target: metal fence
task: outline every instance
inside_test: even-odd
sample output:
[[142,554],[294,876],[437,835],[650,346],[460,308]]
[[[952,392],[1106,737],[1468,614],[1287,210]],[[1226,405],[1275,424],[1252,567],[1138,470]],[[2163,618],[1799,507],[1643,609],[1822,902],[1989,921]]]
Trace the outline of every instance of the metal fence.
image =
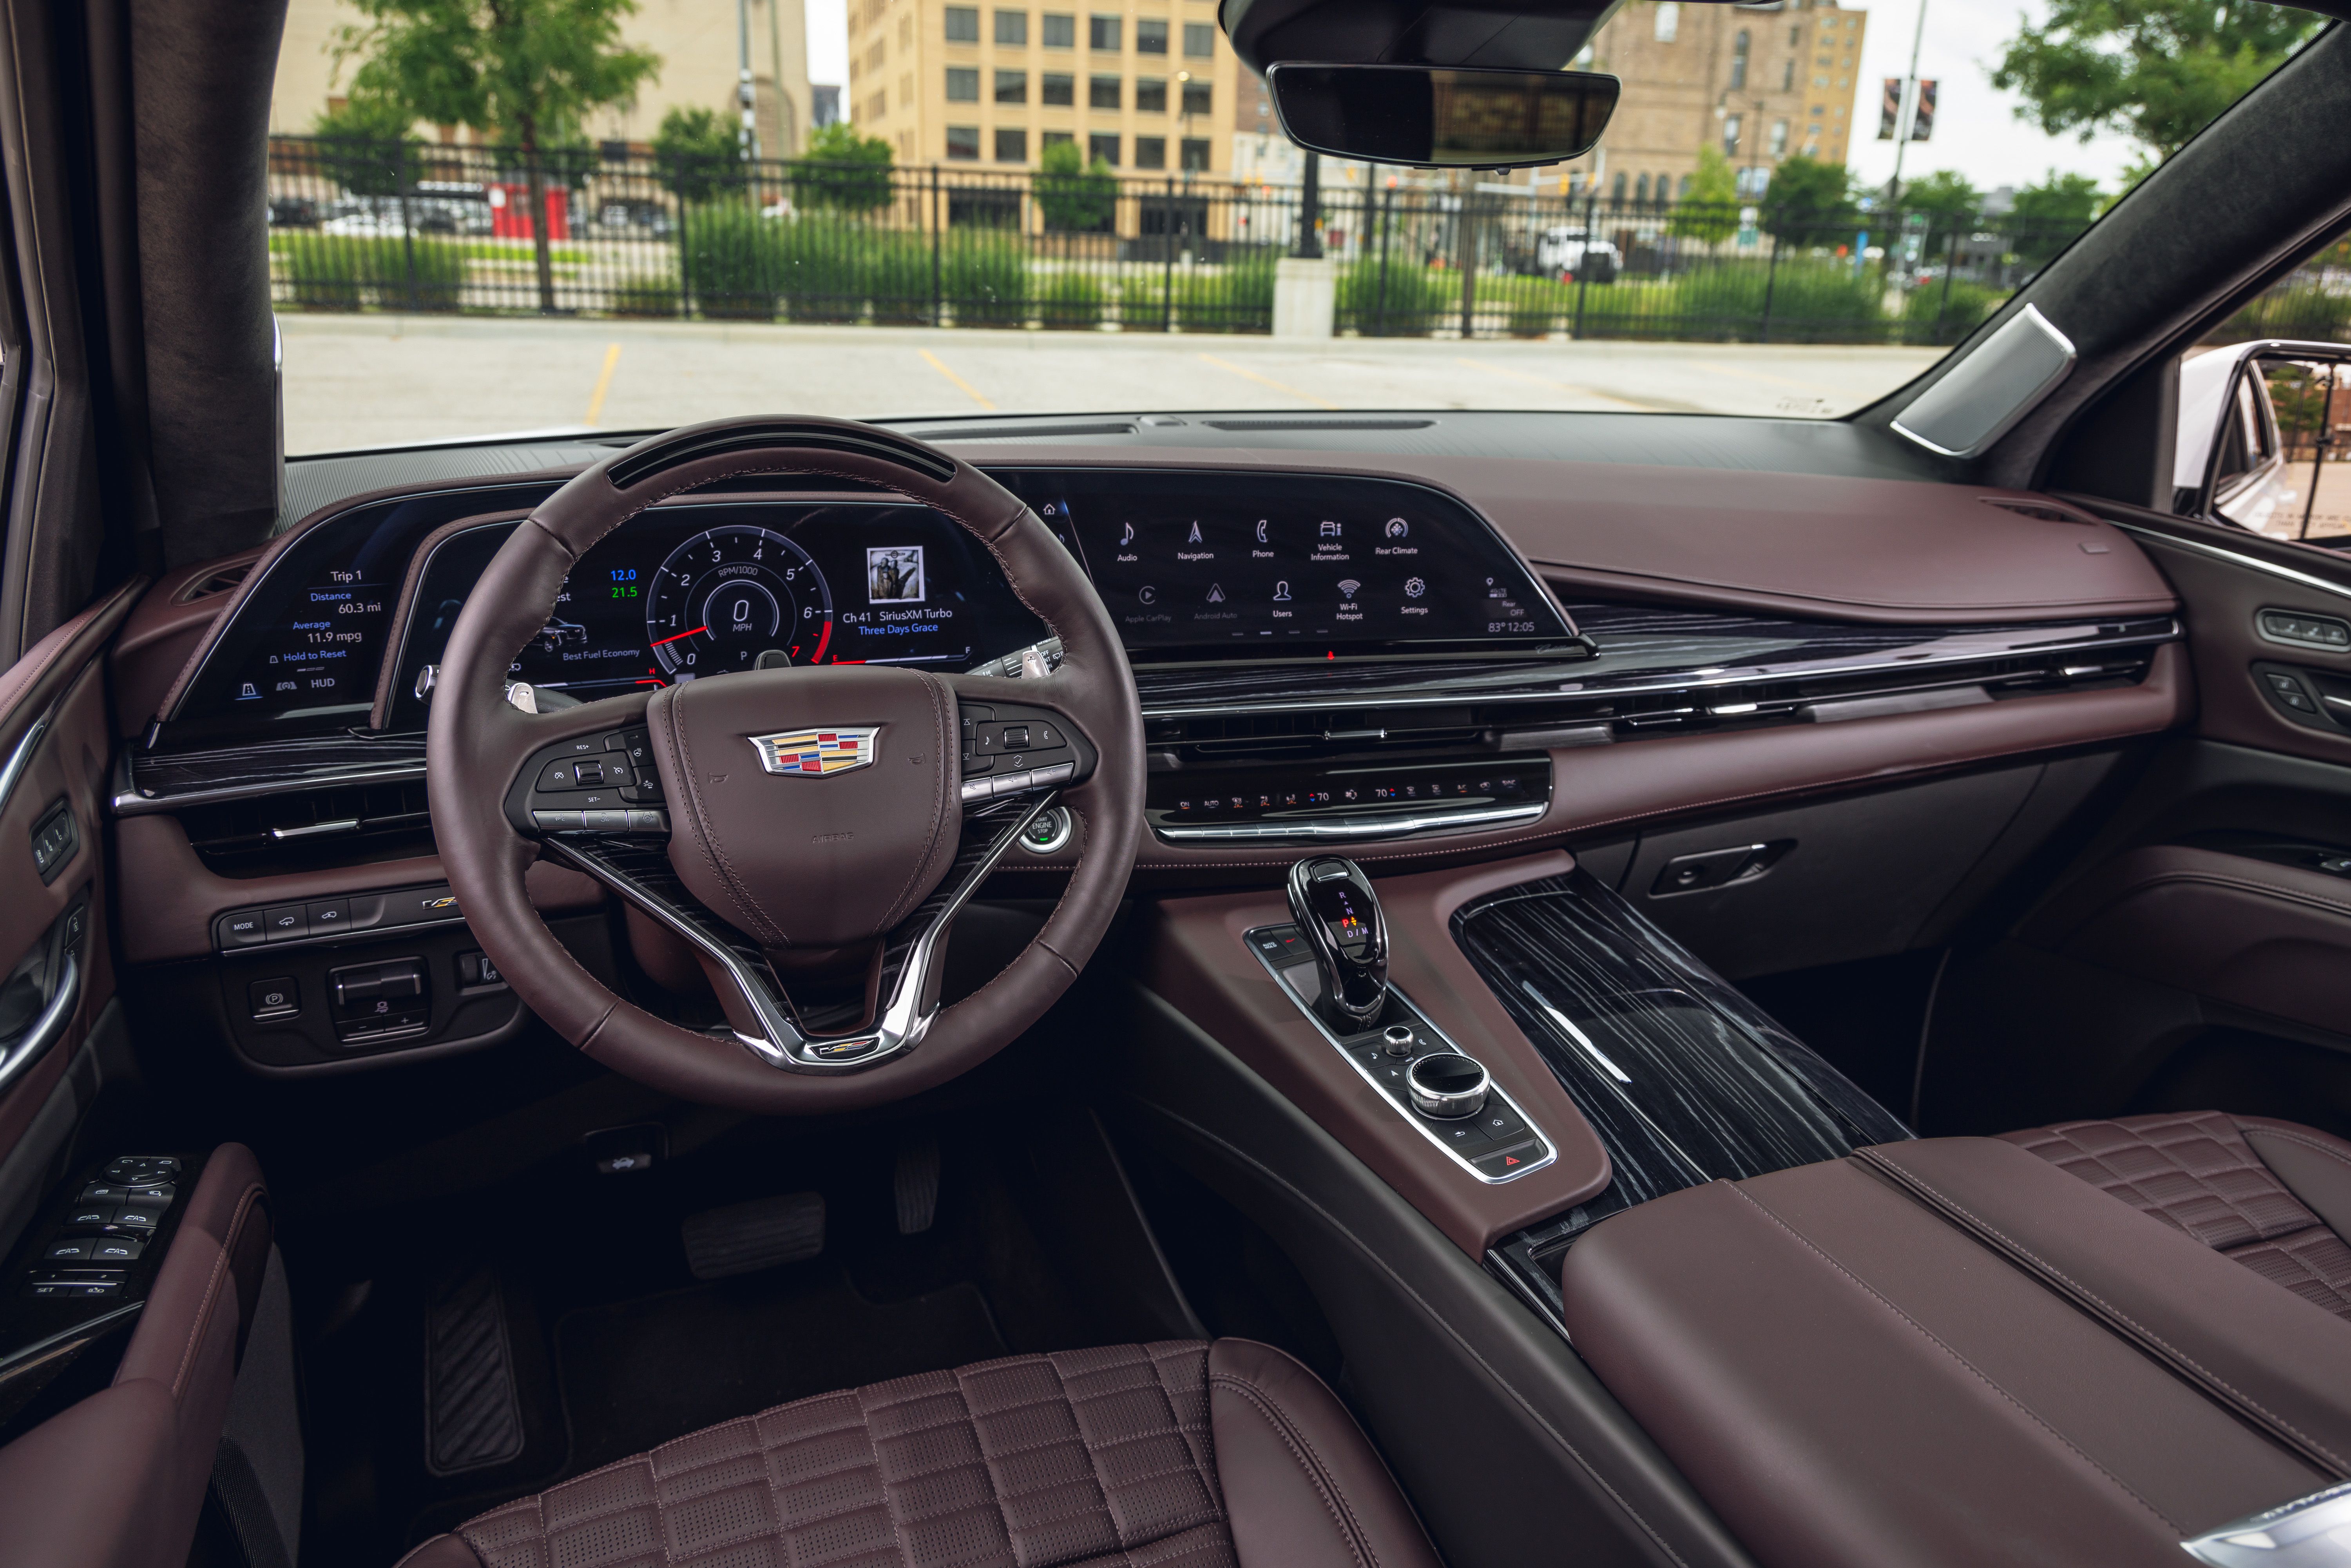
[[[306,309],[565,313],[624,317],[1203,332],[1270,331],[1277,261],[1296,245],[1302,203],[1299,189],[1189,173],[1068,176],[950,165],[914,169],[773,162],[677,162],[569,151],[531,159],[493,148],[277,138],[270,155],[271,280],[277,303]],[[1943,344],[1958,341],[2074,235],[1965,214],[1896,212],[1791,213],[1762,203],[1712,206],[1451,190],[1385,182],[1323,190],[1318,228],[1337,271],[1339,330],[1375,336],[1546,337]]]

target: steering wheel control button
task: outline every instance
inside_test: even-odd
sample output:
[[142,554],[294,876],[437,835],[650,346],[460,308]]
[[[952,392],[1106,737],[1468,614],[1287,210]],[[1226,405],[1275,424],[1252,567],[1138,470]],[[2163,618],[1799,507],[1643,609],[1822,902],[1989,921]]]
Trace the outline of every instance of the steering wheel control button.
[[582,829],[594,832],[626,832],[629,828],[630,812],[623,809],[584,810],[580,814]]
[[1491,1083],[1484,1065],[1464,1055],[1442,1051],[1417,1058],[1406,1071],[1406,1082],[1414,1107],[1426,1116],[1446,1120],[1474,1116],[1483,1110]]
[[580,830],[582,826],[582,812],[576,810],[533,810],[532,816],[533,823],[542,830],[554,831]]
[[249,1011],[252,1018],[260,1020],[296,1016],[300,1010],[298,985],[293,977],[254,980],[248,987]]

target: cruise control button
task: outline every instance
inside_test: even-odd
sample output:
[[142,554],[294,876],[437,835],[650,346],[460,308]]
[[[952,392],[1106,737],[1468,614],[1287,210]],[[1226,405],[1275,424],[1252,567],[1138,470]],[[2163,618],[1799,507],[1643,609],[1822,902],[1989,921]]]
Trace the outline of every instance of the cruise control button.
[[1048,785],[1064,782],[1071,779],[1075,772],[1075,762],[1065,762],[1036,769],[1029,776],[1035,785]]
[[580,810],[539,810],[532,812],[533,822],[538,828],[548,831],[576,831],[581,829],[583,813]]
[[961,760],[962,772],[967,777],[988,773],[993,770],[997,758],[992,755],[967,753]]
[[628,831],[630,812],[625,810],[604,809],[585,810],[580,813],[580,826],[586,831],[597,832],[619,832]]
[[994,790],[991,781],[986,779],[965,781],[960,787],[959,798],[962,802],[967,803],[988,799]]
[[581,787],[575,772],[576,763],[567,759],[554,764],[544,769],[539,777],[537,787],[543,791],[569,791]]
[[1007,795],[1019,792],[1032,787],[1034,780],[1031,772],[1024,771],[999,776],[990,781],[992,795]]
[[628,831],[635,832],[665,833],[670,830],[665,812],[658,810],[631,810],[626,812]]

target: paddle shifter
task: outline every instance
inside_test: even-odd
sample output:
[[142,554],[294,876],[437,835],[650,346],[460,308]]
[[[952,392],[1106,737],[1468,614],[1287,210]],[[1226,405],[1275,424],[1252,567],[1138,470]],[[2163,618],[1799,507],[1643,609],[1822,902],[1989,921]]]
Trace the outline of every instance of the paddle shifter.
[[1343,1032],[1352,1033],[1375,1026],[1387,1002],[1388,937],[1379,904],[1367,874],[1352,861],[1338,857],[1311,857],[1294,863],[1286,886],[1290,909],[1322,973],[1324,995],[1322,1004]]

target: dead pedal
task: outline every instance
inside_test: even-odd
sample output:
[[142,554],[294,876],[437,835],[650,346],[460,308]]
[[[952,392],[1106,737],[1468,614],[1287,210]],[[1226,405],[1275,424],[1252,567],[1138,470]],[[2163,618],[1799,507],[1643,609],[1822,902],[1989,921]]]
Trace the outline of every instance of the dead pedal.
[[783,1195],[721,1207],[688,1217],[683,1224],[683,1243],[693,1277],[708,1281],[817,1257],[823,1250],[826,1227],[826,1204],[821,1193],[809,1192]]
[[941,1186],[941,1156],[936,1138],[924,1134],[901,1143],[897,1151],[893,1186],[897,1228],[902,1237],[926,1232],[935,1223]]
[[486,1264],[453,1278],[433,1299],[426,1312],[427,1402],[426,1461],[430,1472],[444,1477],[498,1466],[519,1457],[526,1442],[521,1406],[502,1292],[495,1270]]

